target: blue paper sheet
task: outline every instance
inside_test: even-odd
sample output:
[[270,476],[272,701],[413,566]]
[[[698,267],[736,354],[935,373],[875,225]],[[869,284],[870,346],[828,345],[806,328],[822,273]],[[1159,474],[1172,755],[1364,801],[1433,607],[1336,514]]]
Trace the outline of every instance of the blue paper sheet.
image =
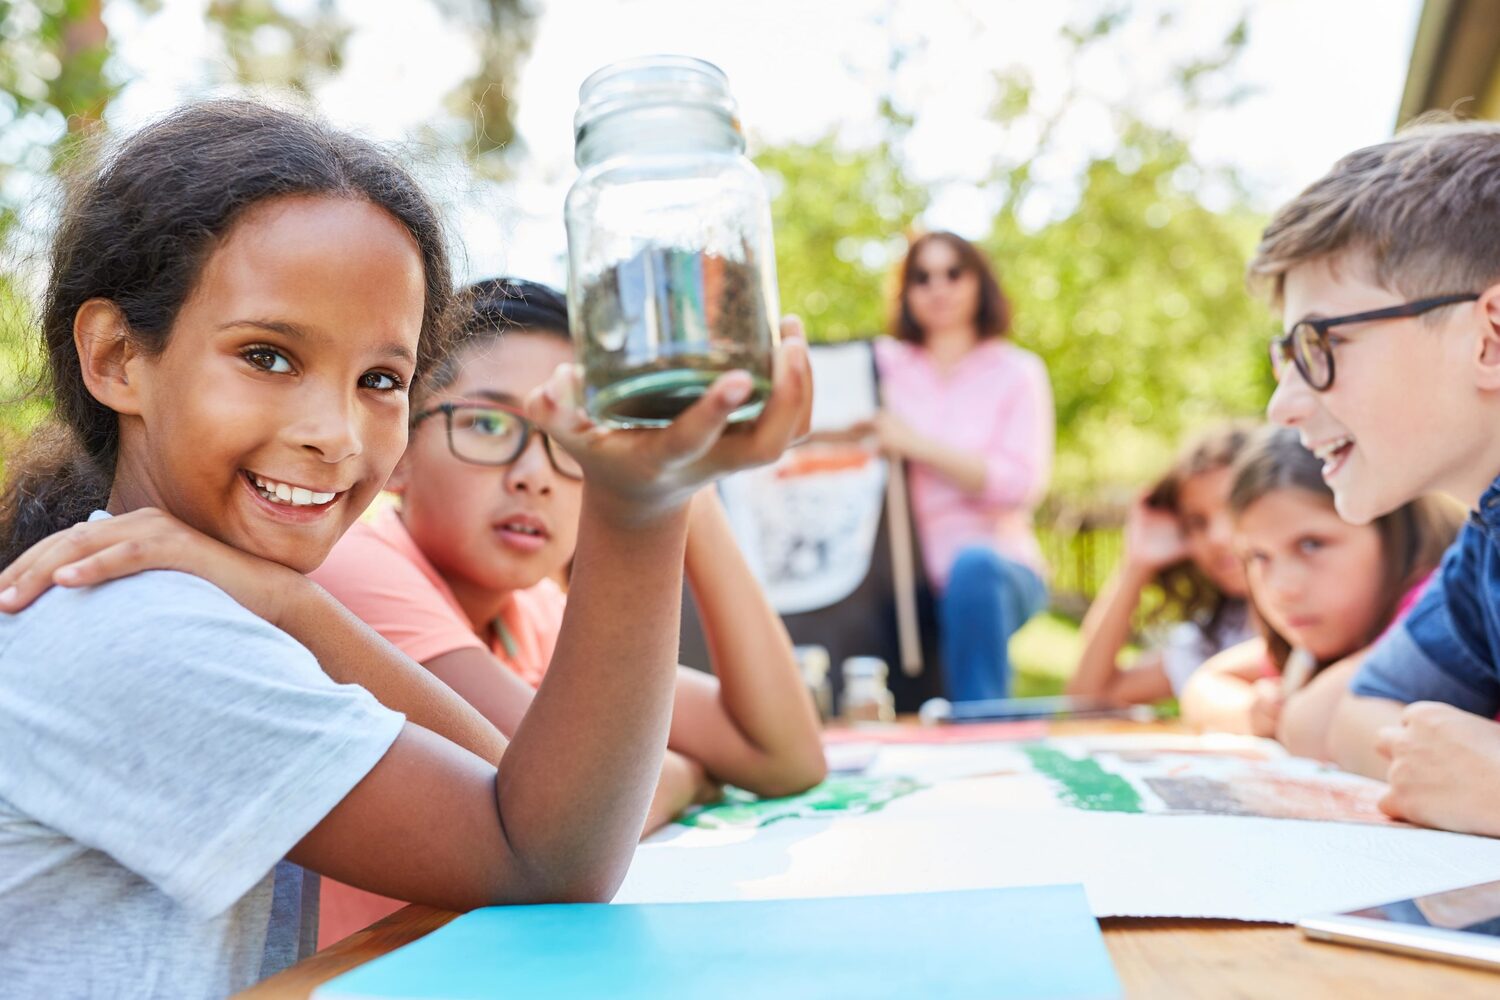
[[618,905],[590,904],[495,907],[468,913],[426,937],[325,984],[314,995],[322,1000],[419,997],[433,1000],[548,997],[675,998],[901,998],[1099,998],[1120,996],[1120,987],[1081,885],[861,897],[681,904]]

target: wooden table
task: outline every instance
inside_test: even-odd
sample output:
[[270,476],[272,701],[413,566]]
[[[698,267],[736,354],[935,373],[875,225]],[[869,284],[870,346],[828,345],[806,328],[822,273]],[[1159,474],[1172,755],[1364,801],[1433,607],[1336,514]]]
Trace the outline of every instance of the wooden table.
[[[1099,924],[1127,996],[1138,998],[1264,997],[1285,998],[1319,997],[1439,997],[1445,1000],[1500,997],[1500,974],[1362,949],[1307,941],[1297,930],[1286,926],[1211,920],[1105,918]],[[414,904],[240,994],[256,1000],[302,1000],[321,983],[421,937],[453,919],[456,914]],[[1145,726],[1115,723],[1067,723],[1051,727],[1059,735],[1120,731],[1172,731],[1170,725]]]

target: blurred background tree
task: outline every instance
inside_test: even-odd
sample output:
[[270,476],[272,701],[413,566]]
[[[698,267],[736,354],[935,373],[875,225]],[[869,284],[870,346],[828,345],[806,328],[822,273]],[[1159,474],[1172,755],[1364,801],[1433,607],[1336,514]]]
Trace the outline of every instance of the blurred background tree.
[[[1196,163],[1185,132],[1147,123],[1133,110],[1144,103],[1140,94],[1114,94],[1107,103],[1113,141],[1065,177],[1049,176],[1049,201],[1059,187],[1073,191],[1072,199],[1037,222],[1029,210],[1039,187],[1035,166],[1051,155],[1059,122],[1096,96],[1072,90],[1048,109],[1038,107],[1029,77],[1020,71],[998,74],[990,117],[999,125],[1038,136],[1022,156],[995,164],[984,189],[996,208],[982,240],[1015,307],[1015,339],[1047,360],[1056,398],[1059,434],[1051,509],[1075,516],[1097,506],[1116,507],[1154,470],[1165,466],[1183,436],[1216,420],[1258,413],[1272,386],[1263,350],[1271,318],[1243,287],[1244,265],[1264,223],[1233,171]],[[803,316],[815,341],[872,336],[885,330],[895,268],[912,233],[920,231],[932,191],[909,176],[901,149],[909,123],[884,96],[887,136],[868,146],[849,146],[833,133],[813,143],[765,148],[756,156],[771,185],[783,308]],[[1193,114],[1224,112],[1243,96],[1228,82],[1247,35],[1241,20],[1215,50],[1174,69],[1171,75],[1187,126]],[[1075,62],[1111,39],[1124,23],[1126,7],[1116,8],[1081,26],[1064,29]]]
[[[1211,49],[1182,59],[1147,92],[1128,88],[1103,94],[1083,88],[1085,59],[1130,48],[1124,33],[1141,28],[1130,4],[1108,4],[1062,30],[1069,61],[1066,92],[1041,94],[1023,68],[996,73],[988,123],[1017,138],[979,184],[980,204],[972,229],[995,262],[1015,308],[1017,341],[1047,360],[1057,402],[1059,437],[1054,489],[1043,518],[1044,532],[1068,542],[1080,525],[1105,524],[1133,490],[1166,462],[1182,436],[1219,418],[1256,413],[1271,386],[1261,352],[1270,317],[1243,289],[1242,268],[1262,222],[1234,171],[1197,162],[1189,141],[1196,123],[1239,102],[1235,66],[1248,36],[1243,18]],[[756,158],[771,189],[783,307],[803,315],[814,339],[837,341],[876,335],[886,328],[892,271],[947,178],[916,177],[911,168],[915,121],[901,100],[903,74],[922,42],[880,24],[891,48],[868,83],[879,126],[854,137],[836,129],[807,142],[758,146]],[[0,247],[21,228],[19,213],[106,115],[121,85],[101,0],[0,0]],[[515,83],[534,39],[537,14],[529,0],[426,0],[471,46],[472,70],[442,99],[416,137],[418,151],[448,150],[469,167],[465,198],[504,186],[517,148]],[[342,71],[352,29],[334,0],[208,0],[205,13],[215,53],[205,60],[206,85],[244,85],[311,98]],[[0,394],[13,401],[23,389],[29,308],[13,267],[0,268]],[[1091,593],[1109,560],[1060,552],[1063,588]],[[1089,156],[1068,161],[1057,155],[1069,116],[1087,112],[1098,133]],[[4,406],[0,434],[21,435],[45,409],[36,403]],[[150,16],[158,0],[109,0],[138,16]],[[1158,11],[1147,30],[1168,31],[1174,14]],[[1141,111],[1166,100],[1174,113],[1146,119]]]

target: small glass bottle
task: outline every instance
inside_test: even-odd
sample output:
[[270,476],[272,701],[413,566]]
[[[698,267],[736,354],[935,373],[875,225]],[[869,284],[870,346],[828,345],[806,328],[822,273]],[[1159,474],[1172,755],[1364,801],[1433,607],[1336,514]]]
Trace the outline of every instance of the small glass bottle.
[[750,399],[732,414],[731,421],[751,420],[761,412],[770,388],[779,310],[768,194],[760,174],[744,154],[744,139],[725,74],[707,62],[683,56],[653,56],[612,64],[592,74],[580,87],[580,106],[575,117],[575,160],[582,171],[567,195],[565,211],[569,253],[568,300],[572,333],[584,373],[585,405],[595,420],[619,426],[661,426],[695,402],[718,375],[738,368],[750,372],[755,386]]
[[830,672],[831,660],[828,650],[821,645],[800,645],[793,647],[803,681],[814,701],[821,719],[826,720],[832,718],[832,696]]
[[889,667],[881,658],[869,656],[858,656],[845,659],[840,667],[843,683],[840,704],[842,718],[855,722],[891,722],[895,719],[894,698],[888,687]]

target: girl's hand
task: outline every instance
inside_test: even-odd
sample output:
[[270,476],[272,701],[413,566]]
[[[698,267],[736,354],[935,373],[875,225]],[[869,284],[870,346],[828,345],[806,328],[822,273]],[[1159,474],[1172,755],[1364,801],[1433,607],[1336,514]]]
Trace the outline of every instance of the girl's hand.
[[1145,574],[1152,575],[1167,567],[1188,559],[1187,544],[1176,514],[1149,506],[1142,496],[1132,506],[1127,516],[1124,534],[1125,558],[1128,564]]
[[1275,738],[1279,726],[1284,700],[1280,678],[1258,678],[1253,685],[1254,698],[1250,707],[1249,719],[1252,734],[1257,736]]
[[730,428],[726,418],[748,398],[753,386],[748,372],[736,371],[722,375],[697,402],[665,429],[612,429],[595,424],[579,404],[578,370],[565,364],[527,400],[528,416],[574,456],[583,468],[586,494],[623,525],[636,526],[681,509],[700,486],[734,471],[770,463],[809,429],[812,399],[812,376],[800,321],[791,316],[782,322],[782,345],[777,354],[771,395],[761,415],[751,424]]
[[195,575],[223,589],[241,605],[274,625],[279,622],[288,597],[306,579],[291,569],[248,554],[210,538],[157,508],[143,508],[107,519],[77,524],[36,543],[0,573],[0,612],[18,613],[53,585],[82,588],[150,570],[177,570]]

